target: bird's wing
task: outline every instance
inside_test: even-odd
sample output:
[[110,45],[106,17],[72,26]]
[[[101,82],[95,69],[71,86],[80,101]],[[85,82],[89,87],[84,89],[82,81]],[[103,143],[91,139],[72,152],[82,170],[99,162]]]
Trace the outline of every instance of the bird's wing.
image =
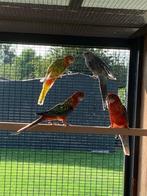
[[122,115],[124,116],[128,123],[128,118],[127,111],[124,105],[121,106],[122,108],[121,112],[122,110]]
[[102,73],[108,77],[108,79],[115,80],[117,79],[115,78],[107,64],[101,59],[98,57],[96,57],[95,60],[96,64],[100,67],[98,68],[102,70],[106,73]]
[[88,69],[89,67],[89,70],[94,74],[92,75],[98,76],[101,72],[101,70],[100,70],[98,65],[95,61],[95,59],[89,59],[91,60],[87,61],[87,64],[86,62]]
[[52,71],[53,63],[53,61],[48,67],[47,71],[44,77],[40,79],[41,84],[42,83],[46,81],[50,76],[50,72]]
[[56,78],[59,77],[60,73],[61,75],[63,71],[64,73],[64,66],[62,66],[63,62],[63,59],[57,59],[56,61],[51,64],[48,68],[45,78],[45,80],[48,79]]
[[61,103],[59,104],[58,104],[49,110],[45,112],[39,113],[36,114],[41,115],[55,116],[66,115],[74,109],[70,106],[68,105],[64,104],[66,103]]

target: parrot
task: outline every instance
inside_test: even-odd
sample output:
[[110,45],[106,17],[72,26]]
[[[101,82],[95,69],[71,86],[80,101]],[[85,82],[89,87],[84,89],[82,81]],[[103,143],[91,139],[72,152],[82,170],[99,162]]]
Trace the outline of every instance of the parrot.
[[34,121],[22,128],[17,131],[17,133],[19,133],[26,130],[27,129],[33,127],[37,124],[41,122],[46,120],[49,121],[60,121],[65,125],[67,126],[68,125],[67,120],[68,115],[76,108],[79,103],[79,102],[83,100],[85,95],[84,92],[80,91],[77,91],[75,92],[63,102],[56,105],[47,111],[43,112],[36,113],[41,117],[38,118]]
[[106,102],[105,102],[107,94],[107,79],[112,80],[116,80],[116,76],[115,78],[114,76],[110,70],[107,64],[100,58],[90,51],[86,51],[88,52],[84,52],[83,55],[85,59],[85,63],[88,68],[92,73],[93,74],[93,78],[98,79],[99,81],[100,91],[102,100],[103,110],[106,110]]
[[[115,94],[109,93],[106,98],[106,104],[108,108],[110,121],[111,124],[110,125],[111,128],[129,128],[128,123],[127,112],[125,107],[121,102],[120,98]],[[130,154],[129,140],[129,136],[121,135],[117,136],[120,138],[122,144],[123,150],[125,155],[129,156]]]
[[42,89],[40,95],[38,99],[38,105],[43,105],[44,103],[45,98],[48,92],[52,87],[57,79],[62,77],[62,76],[69,65],[73,64],[74,60],[75,60],[73,56],[69,55],[67,56],[63,57],[65,58],[58,59],[52,63],[51,64],[48,68],[45,77],[40,81],[43,82]]

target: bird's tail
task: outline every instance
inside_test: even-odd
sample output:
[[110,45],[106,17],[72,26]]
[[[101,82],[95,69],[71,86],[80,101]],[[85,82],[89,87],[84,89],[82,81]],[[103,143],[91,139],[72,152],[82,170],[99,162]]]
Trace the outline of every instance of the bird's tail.
[[106,104],[107,88],[107,82],[105,78],[106,77],[100,76],[99,76],[98,80],[99,79],[100,93],[101,94],[102,102],[103,110],[106,110],[107,107]]
[[114,78],[114,76],[110,71],[108,74],[108,79],[113,80],[117,80],[115,76]]
[[38,101],[38,105],[43,105],[45,98],[48,92],[52,87],[56,79],[50,79],[46,80],[43,84],[42,90],[39,97]]
[[18,134],[21,132],[26,130],[32,127],[33,127],[43,120],[45,118],[42,116],[40,117],[34,121],[30,123],[24,127],[18,130],[17,131]]
[[107,75],[108,79],[113,80],[118,80],[116,78],[107,66],[105,66],[105,70],[107,73]]
[[126,156],[130,156],[130,151],[129,142],[129,138],[130,137],[126,136],[119,135],[122,145],[124,153]]

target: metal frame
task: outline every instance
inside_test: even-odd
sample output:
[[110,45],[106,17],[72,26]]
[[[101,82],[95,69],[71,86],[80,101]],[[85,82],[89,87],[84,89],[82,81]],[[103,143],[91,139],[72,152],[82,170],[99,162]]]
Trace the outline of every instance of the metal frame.
[[130,39],[120,38],[107,38],[99,37],[101,38],[93,37],[89,37],[71,36],[56,35],[38,34],[19,33],[14,33],[0,32],[0,42],[14,43],[29,44],[40,44],[49,45],[47,44],[54,45],[62,45],[66,46],[73,45],[89,47],[99,47],[118,48],[129,49],[131,45]]
[[[0,42],[28,44],[32,44],[59,45],[69,46],[69,45],[89,47],[101,47],[126,49],[130,49],[130,67],[129,72],[128,95],[128,103],[129,123],[130,127],[135,127],[139,125],[137,119],[139,119],[139,115],[138,110],[139,110],[138,103],[138,96],[140,92],[140,89],[138,89],[140,81],[139,75],[140,71],[140,64],[139,62],[141,49],[142,47],[142,43],[140,39],[130,39],[108,38],[103,38],[70,36],[47,35],[32,34],[10,33],[0,33]],[[136,193],[134,191],[137,184],[137,173],[133,172],[135,167],[135,171],[138,166],[137,163],[138,158],[136,154],[138,153],[138,138],[134,137],[130,137],[131,150],[133,155],[125,160],[125,177],[124,196],[135,196]],[[53,126],[51,129],[53,130]]]
[[[140,125],[140,120],[139,122],[140,116],[140,105],[139,105],[141,97],[141,82],[142,64],[143,44],[143,38],[138,38],[132,40],[130,51],[130,65],[129,69],[128,98],[128,111],[129,123],[129,127],[139,127]],[[138,168],[139,148],[139,137],[130,137],[131,151],[132,156],[130,157],[126,157],[125,162],[125,167],[126,169],[125,174],[125,178],[124,195],[137,196],[137,190],[138,172]]]

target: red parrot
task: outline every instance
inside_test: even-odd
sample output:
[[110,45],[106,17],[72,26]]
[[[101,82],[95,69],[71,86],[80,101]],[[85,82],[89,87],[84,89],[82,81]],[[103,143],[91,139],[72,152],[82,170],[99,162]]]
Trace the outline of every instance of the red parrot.
[[52,87],[57,79],[61,77],[64,73],[68,66],[72,64],[74,61],[74,57],[70,55],[68,55],[61,59],[58,59],[51,64],[48,68],[47,72],[44,79],[40,81],[44,82],[43,83],[42,89],[40,95],[38,99],[38,105],[43,105],[46,95],[48,92]]
[[76,108],[80,101],[82,101],[84,98],[84,92],[78,91],[74,93],[68,98],[63,102],[56,105],[52,108],[47,111],[39,113],[36,114],[40,115],[40,117],[31,123],[22,128],[17,131],[17,133],[19,133],[26,130],[26,129],[30,128],[43,121],[60,121],[64,124],[67,125],[67,117],[69,113],[70,113]]
[[[111,125],[109,126],[112,128],[129,128],[128,126],[128,122],[126,109],[124,105],[122,104],[120,99],[117,95],[113,94],[108,94],[106,98],[106,103],[108,108],[110,120]],[[121,141],[123,149],[125,155],[129,156],[130,154],[129,141],[129,137],[127,136],[119,135],[119,137]]]

